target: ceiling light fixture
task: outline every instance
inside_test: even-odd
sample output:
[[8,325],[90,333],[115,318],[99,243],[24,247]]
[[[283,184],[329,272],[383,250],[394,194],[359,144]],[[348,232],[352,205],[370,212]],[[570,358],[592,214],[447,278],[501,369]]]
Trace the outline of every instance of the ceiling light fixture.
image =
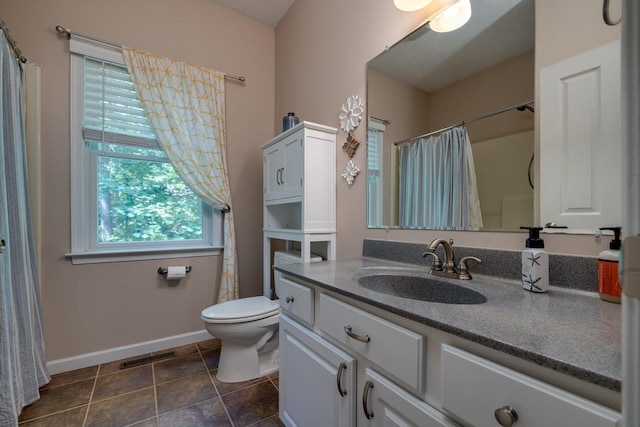
[[440,11],[430,19],[429,26],[434,32],[447,32],[455,30],[463,26],[471,17],[471,9],[470,0],[459,0],[447,8]]
[[394,4],[399,10],[406,11],[415,11],[423,8],[430,4],[432,0],[394,0]]

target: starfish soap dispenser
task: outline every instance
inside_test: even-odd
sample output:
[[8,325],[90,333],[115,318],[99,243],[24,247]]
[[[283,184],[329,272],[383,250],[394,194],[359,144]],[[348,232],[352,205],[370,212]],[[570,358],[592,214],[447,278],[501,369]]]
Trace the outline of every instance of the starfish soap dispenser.
[[519,228],[529,230],[529,237],[526,241],[526,249],[522,253],[522,285],[524,289],[532,292],[541,293],[548,291],[549,283],[549,261],[547,252],[544,249],[544,241],[540,238],[539,233],[542,229],[541,227],[521,227]]

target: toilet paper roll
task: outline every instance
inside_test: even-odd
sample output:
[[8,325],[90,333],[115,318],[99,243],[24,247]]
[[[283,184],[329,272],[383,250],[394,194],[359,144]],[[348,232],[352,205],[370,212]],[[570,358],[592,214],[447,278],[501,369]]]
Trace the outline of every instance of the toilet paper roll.
[[179,280],[185,277],[186,275],[186,267],[184,266],[170,266],[167,268],[167,272],[166,279],[169,280]]

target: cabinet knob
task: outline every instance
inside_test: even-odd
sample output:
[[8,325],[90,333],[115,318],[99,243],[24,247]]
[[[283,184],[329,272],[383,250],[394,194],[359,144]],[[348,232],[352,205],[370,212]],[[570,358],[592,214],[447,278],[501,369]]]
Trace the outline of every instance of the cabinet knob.
[[496,409],[494,413],[496,421],[503,427],[510,427],[518,420],[518,416],[515,410],[507,405],[501,408]]
[[291,303],[294,302],[294,297],[290,296],[288,296],[285,298],[285,302],[287,303]]
[[364,386],[363,397],[363,401],[362,401],[364,413],[367,419],[371,419],[374,416],[373,412],[370,412],[367,404],[369,392],[374,386],[372,382],[369,380],[366,382]]

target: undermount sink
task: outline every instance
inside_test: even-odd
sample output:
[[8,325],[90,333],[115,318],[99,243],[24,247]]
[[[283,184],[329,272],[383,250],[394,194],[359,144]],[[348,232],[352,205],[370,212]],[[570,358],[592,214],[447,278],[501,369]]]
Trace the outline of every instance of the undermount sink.
[[486,302],[487,298],[477,291],[458,285],[451,283],[428,278],[393,274],[383,274],[381,275],[375,275],[365,276],[358,279],[359,283],[370,290],[394,296],[431,302],[450,304],[481,304]]

